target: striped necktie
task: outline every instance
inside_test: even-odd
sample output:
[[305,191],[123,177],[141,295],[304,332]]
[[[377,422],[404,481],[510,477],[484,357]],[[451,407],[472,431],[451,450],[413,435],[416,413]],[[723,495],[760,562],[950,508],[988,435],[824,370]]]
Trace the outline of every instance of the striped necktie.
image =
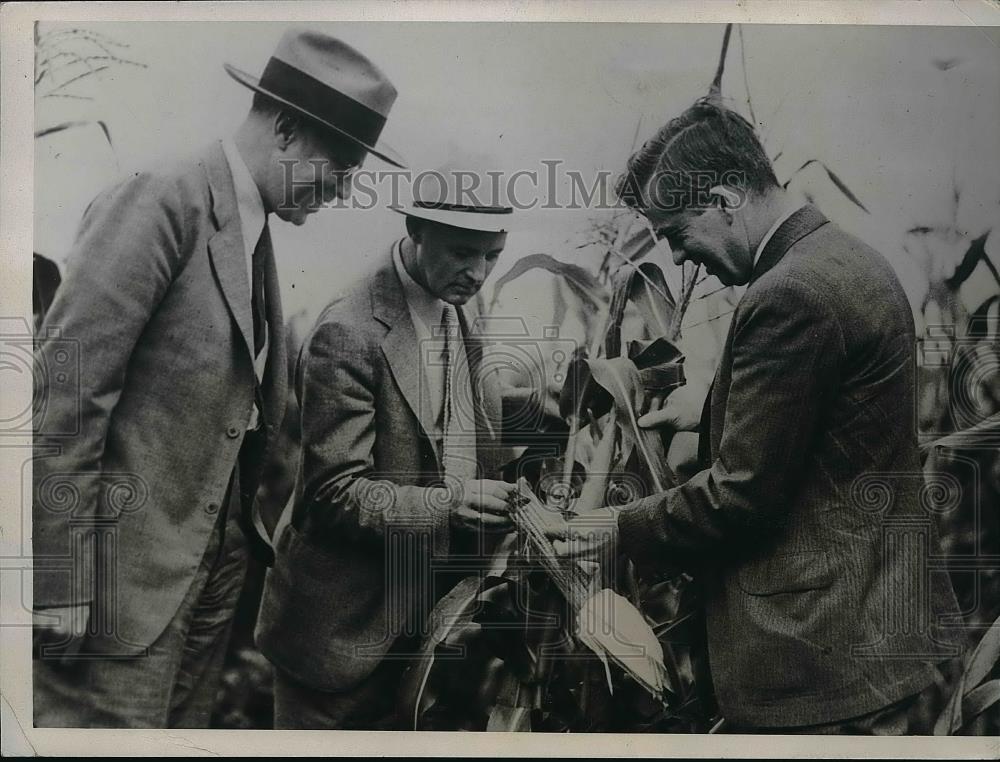
[[444,389],[442,415],[442,461],[445,477],[462,480],[473,479],[477,476],[474,415],[469,423],[463,424],[462,418],[461,397],[456,393],[461,387],[462,378],[467,379],[468,364],[461,363],[462,342],[455,308],[451,305],[446,305],[443,311],[441,324],[444,338]]

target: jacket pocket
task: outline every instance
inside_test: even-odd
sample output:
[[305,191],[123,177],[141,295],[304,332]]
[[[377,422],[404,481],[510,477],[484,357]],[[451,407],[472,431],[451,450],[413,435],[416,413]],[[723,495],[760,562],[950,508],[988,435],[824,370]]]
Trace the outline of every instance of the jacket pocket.
[[737,576],[737,581],[741,589],[748,594],[761,596],[808,591],[829,587],[835,580],[835,569],[826,551],[805,551],[793,553],[779,554],[751,562],[739,569]]

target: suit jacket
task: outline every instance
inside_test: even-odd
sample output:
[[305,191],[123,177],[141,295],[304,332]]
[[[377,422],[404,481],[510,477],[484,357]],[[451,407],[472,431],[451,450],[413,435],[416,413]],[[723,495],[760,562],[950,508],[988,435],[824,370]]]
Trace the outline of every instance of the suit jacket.
[[[266,254],[265,283],[267,318],[273,335],[262,384],[258,384],[252,361],[253,334],[247,269],[233,181],[220,143],[199,158],[167,170],[138,173],[98,196],[85,212],[64,281],[45,319],[36,349],[33,485],[35,605],[42,608],[92,600],[106,631],[96,647],[117,650],[150,645],[176,611],[195,574],[224,500],[257,394],[261,401],[266,446],[275,439],[287,396],[287,365],[279,291],[272,252]],[[82,533],[97,531],[108,539],[108,567],[95,580],[95,560],[76,546]]]
[[[440,454],[427,433],[433,430],[426,384],[422,383],[421,350],[390,249],[378,261],[374,272],[328,304],[303,345],[295,377],[302,419],[302,458],[293,501],[282,520],[290,519],[276,541],[276,565],[268,571],[256,635],[258,646],[273,663],[300,682],[321,690],[344,691],[366,678],[399,636],[420,636],[431,607],[463,575],[460,553],[479,553],[488,549],[468,545],[469,536],[451,535],[447,502],[436,500],[432,486],[443,478]],[[494,477],[506,453],[499,443],[500,392],[493,374],[480,373],[484,343],[470,328],[472,305],[458,309],[471,374],[476,410],[476,431],[468,434],[476,446],[480,478]]]
[[916,692],[933,682],[932,662],[958,652],[954,637],[935,628],[959,612],[946,572],[929,573],[927,556],[940,553],[931,513],[923,507],[922,474],[915,432],[915,336],[910,306],[890,266],[879,254],[827,221],[814,207],[805,206],[784,222],[766,246],[736,312],[712,390],[708,431],[710,465],[681,486],[628,505],[618,518],[623,550],[648,571],[675,561],[700,567],[705,586],[709,660],[722,715],[743,725],[774,726],[806,725],[865,714]]

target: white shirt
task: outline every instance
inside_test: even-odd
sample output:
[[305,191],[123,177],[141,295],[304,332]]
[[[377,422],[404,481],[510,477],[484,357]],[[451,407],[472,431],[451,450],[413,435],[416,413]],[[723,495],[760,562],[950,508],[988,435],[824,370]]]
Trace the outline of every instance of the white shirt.
[[[260,193],[245,162],[232,138],[226,137],[222,142],[222,147],[228,163],[233,180],[239,217],[247,271],[247,294],[251,294],[252,282],[252,256],[266,224],[266,215]],[[254,359],[255,372],[258,380],[262,380],[269,348],[269,328],[265,321],[264,332],[264,344]],[[248,425],[249,430],[257,429],[259,412],[255,403]]]
[[753,266],[755,270],[758,261],[767,244],[783,223],[799,210],[803,206],[799,206],[791,209],[779,217],[767,232],[761,241],[756,250],[753,261]]
[[[439,330],[444,309],[455,311],[454,307],[435,296],[413,279],[404,266],[402,259],[402,241],[398,241],[393,248],[393,262],[403,287],[404,296],[416,331],[419,348],[419,361],[423,372],[422,377],[427,389],[426,399],[430,402],[430,420],[434,421],[435,432],[426,432],[435,439],[440,439],[443,434],[441,428],[445,386],[443,352],[444,340]],[[452,313],[453,326],[458,327],[457,315]]]

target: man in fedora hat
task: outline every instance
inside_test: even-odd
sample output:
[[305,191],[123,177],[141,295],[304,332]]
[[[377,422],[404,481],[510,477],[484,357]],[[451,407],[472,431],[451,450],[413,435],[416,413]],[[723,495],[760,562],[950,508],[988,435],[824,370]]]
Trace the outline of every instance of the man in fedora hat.
[[292,505],[282,518],[288,524],[277,532],[277,560],[267,577],[257,630],[257,644],[275,666],[275,725],[284,728],[386,729],[400,726],[395,713],[399,681],[426,630],[426,617],[436,601],[489,554],[490,547],[511,525],[506,502],[514,485],[492,478],[506,458],[499,441],[500,393],[495,374],[483,372],[484,338],[477,327],[474,298],[504,248],[512,208],[501,199],[489,197],[485,175],[458,164],[417,178],[412,205],[404,209],[407,235],[385,249],[371,274],[328,304],[303,345],[295,380],[302,413],[303,454]]
[[[96,197],[84,215],[65,280],[48,313],[37,345],[34,486],[35,725],[40,726],[130,727],[207,727],[249,551],[268,563],[272,547],[253,505],[261,466],[281,423],[287,392],[287,371],[281,303],[268,225],[270,215],[297,225],[326,203],[350,193],[351,173],[369,152],[400,166],[397,155],[377,142],[397,91],[382,72],[360,53],[339,40],[311,31],[287,31],[259,80],[227,65],[228,74],[255,92],[252,109],[234,136],[215,144],[196,159],[169,169],[138,173]],[[74,347],[78,373],[47,372],[63,362],[67,346]]]

